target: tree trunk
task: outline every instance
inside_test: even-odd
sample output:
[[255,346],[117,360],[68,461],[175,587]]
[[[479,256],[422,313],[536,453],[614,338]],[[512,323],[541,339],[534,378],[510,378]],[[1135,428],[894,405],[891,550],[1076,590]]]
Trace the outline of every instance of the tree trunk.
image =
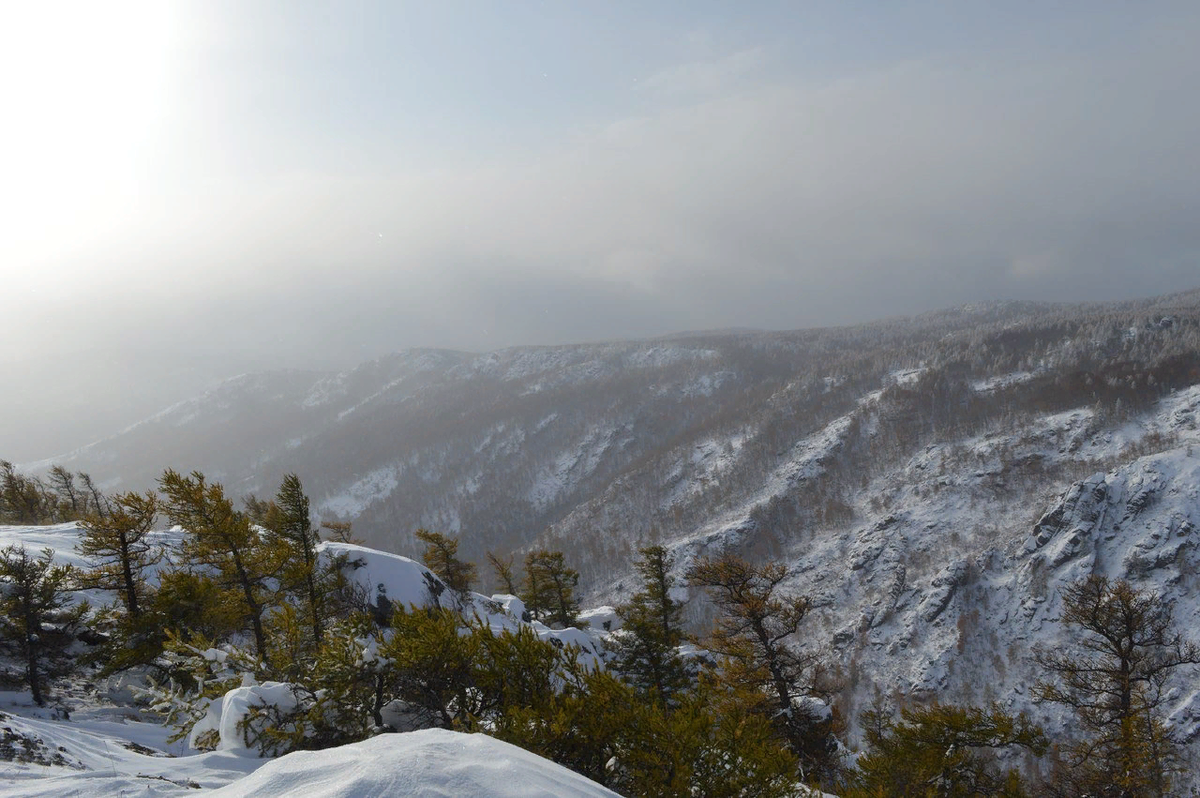
[[137,619],[141,613],[137,602],[136,585],[132,569],[131,556],[126,534],[123,530],[119,536],[120,543],[122,572],[125,589],[127,611],[131,619]]

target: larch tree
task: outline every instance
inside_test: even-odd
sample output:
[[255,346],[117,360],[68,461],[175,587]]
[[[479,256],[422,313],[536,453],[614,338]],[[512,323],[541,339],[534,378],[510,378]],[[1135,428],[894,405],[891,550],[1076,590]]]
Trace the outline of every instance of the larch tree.
[[459,543],[457,539],[443,534],[422,529],[418,529],[415,534],[416,538],[426,545],[421,557],[426,566],[444,582],[449,589],[455,593],[461,602],[470,592],[477,577],[476,565],[459,559],[457,553]]
[[563,552],[543,550],[536,550],[526,555],[524,567],[525,572],[523,588],[520,597],[532,615],[539,620],[544,618],[550,623],[556,623],[565,628],[576,623],[580,607],[574,593],[579,580],[579,571],[566,567]]
[[486,557],[495,574],[497,581],[507,594],[516,595],[518,590],[513,567],[513,557],[503,558],[492,552],[487,552]]
[[777,563],[756,566],[733,554],[699,560],[686,574],[689,585],[705,588],[720,614],[705,646],[722,659],[722,675],[727,682],[756,690],[764,698],[763,712],[770,715],[784,738],[809,774],[828,769],[835,746],[831,736],[832,720],[796,700],[815,692],[815,656],[799,650],[793,641],[811,607],[806,596],[781,596],[780,584],[789,576],[786,567]]
[[927,707],[910,707],[902,710],[900,720],[889,718],[878,707],[863,714],[866,749],[857,759],[847,787],[839,792],[847,798],[903,798],[916,795],[932,795],[962,798],[984,795],[1021,798],[1029,793],[1016,770],[1001,768],[995,752],[1005,749],[1022,748],[1040,756],[1048,749],[1049,743],[1042,730],[1023,715],[1011,716],[995,705],[987,709],[934,704]]
[[1035,688],[1038,701],[1063,705],[1072,711],[1087,736],[1065,747],[1068,782],[1059,788],[1066,794],[1136,797],[1170,795],[1170,775],[1179,769],[1179,750],[1161,718],[1169,675],[1179,667],[1200,664],[1200,648],[1175,630],[1171,608],[1155,593],[1136,590],[1129,582],[1092,575],[1063,589],[1062,621],[1074,631],[1073,645],[1035,651],[1037,662],[1048,674]]
[[88,508],[88,512],[104,517],[110,509],[110,504],[106,496],[101,492],[91,476],[85,472],[80,472],[78,475],[79,479],[82,484],[82,492],[85,496],[90,498],[90,508]]
[[80,574],[80,583],[87,588],[115,591],[118,595],[129,618],[136,621],[144,611],[143,600],[147,591],[146,571],[161,559],[162,552],[155,549],[147,537],[157,517],[159,507],[157,498],[153,493],[141,494],[130,492],[112,497],[108,513],[103,516],[93,515],[80,522],[82,534],[76,548],[92,565]]
[[209,483],[199,471],[185,477],[173,470],[167,470],[158,482],[164,497],[163,510],[172,523],[180,525],[187,534],[181,545],[181,554],[186,565],[210,570],[222,587],[234,591],[240,597],[243,613],[252,630],[258,655],[265,660],[268,652],[263,620],[269,596],[269,582],[277,571],[278,558],[244,513],[236,511],[220,483]]
[[62,516],[72,519],[81,518],[86,512],[87,497],[79,491],[75,483],[75,475],[60,465],[56,464],[51,467],[48,476],[51,487],[59,497]]

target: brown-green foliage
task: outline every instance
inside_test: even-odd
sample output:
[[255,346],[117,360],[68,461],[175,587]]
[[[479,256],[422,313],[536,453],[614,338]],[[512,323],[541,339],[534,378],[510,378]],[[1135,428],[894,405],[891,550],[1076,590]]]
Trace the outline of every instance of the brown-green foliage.
[[86,604],[72,605],[68,592],[71,576],[70,566],[53,566],[53,552],[47,548],[39,558],[32,555],[22,546],[9,546],[0,551],[0,649],[20,660],[24,669],[24,682],[29,686],[34,703],[44,705],[49,681],[68,672],[73,664],[67,650],[74,639],[74,628],[87,612]]
[[505,593],[517,596],[518,590],[513,568],[513,559],[511,555],[506,559],[499,556],[492,552],[487,552],[486,557],[494,572],[498,583]]
[[88,496],[86,492],[81,492],[75,483],[75,475],[60,465],[52,465],[47,475],[51,488],[59,498],[59,513],[72,519],[83,518],[88,512]]
[[57,502],[55,498],[38,479],[21,475],[10,461],[0,460],[0,521],[16,524],[34,524],[50,522],[57,520]]
[[[330,595],[335,588],[336,576],[330,568],[322,565],[318,555],[319,534],[311,522],[309,500],[297,475],[289,474],[284,477],[274,500],[260,503],[252,498],[247,500],[248,510],[257,523],[265,529],[267,542],[273,549],[273,556],[279,558],[278,575],[282,596],[295,598],[301,603],[303,620],[310,633],[306,652],[291,652],[311,658],[321,644],[324,625],[330,612]],[[295,657],[283,660],[293,667],[296,663]]]
[[326,530],[329,534],[328,539],[336,542],[357,545],[361,545],[363,541],[352,537],[352,523],[348,521],[323,521],[321,523],[321,529]]
[[252,630],[258,655],[266,659],[269,647],[262,620],[269,600],[269,580],[279,571],[279,556],[252,525],[244,513],[236,511],[219,483],[208,483],[202,473],[194,472],[187,478],[172,470],[167,470],[158,482],[164,497],[163,510],[172,523],[180,525],[187,533],[181,545],[182,562],[187,567],[214,578],[222,589],[235,592],[240,599],[243,618]]
[[169,570],[160,573],[158,588],[152,596],[150,610],[145,617],[163,634],[172,630],[184,643],[199,638],[214,640],[226,640],[244,627],[245,612],[237,590],[224,588],[208,575],[186,570]]
[[705,647],[720,657],[721,677],[726,684],[748,688],[757,699],[758,711],[771,718],[782,738],[786,740],[810,778],[828,777],[834,766],[832,755],[836,749],[831,719],[815,715],[795,699],[815,693],[816,657],[799,649],[795,637],[808,612],[809,603],[806,597],[780,595],[780,585],[789,574],[782,564],[753,565],[733,554],[699,560],[686,574],[690,585],[706,588],[719,613]]
[[112,672],[151,662],[161,651],[164,640],[164,614],[153,610],[158,606],[147,578],[149,570],[163,558],[163,551],[152,544],[148,536],[155,522],[158,506],[156,495],[131,493],[111,497],[106,504],[104,514],[95,513],[80,522],[81,536],[77,549],[92,565],[78,572],[76,581],[79,587],[112,591],[118,596],[118,604],[104,610],[97,620],[108,635],[108,641],[96,651],[94,659],[102,663],[105,671]]
[[380,655],[391,661],[395,674],[392,687],[396,698],[429,712],[436,724],[445,728],[456,728],[468,725],[475,707],[474,670],[478,658],[478,638],[474,635],[459,634],[463,619],[456,612],[446,609],[409,611],[400,606],[393,615],[391,631],[380,648]]
[[694,677],[694,669],[678,654],[678,648],[684,641],[681,603],[670,597],[674,582],[670,574],[672,559],[663,546],[652,546],[640,549],[641,558],[634,565],[642,579],[642,588],[616,610],[623,622],[620,633],[616,635],[614,669],[642,695],[669,705],[675,696],[690,685]]
[[1178,747],[1165,727],[1161,716],[1168,676],[1178,667],[1200,663],[1200,648],[1175,630],[1171,609],[1156,593],[1140,591],[1124,580],[1113,582],[1096,574],[1063,589],[1062,621],[1074,631],[1074,645],[1037,651],[1037,660],[1049,677],[1037,685],[1037,700],[1063,705],[1072,710],[1084,736],[1064,747],[1067,778],[1054,789],[1069,795],[1117,796],[1129,798],[1171,795],[1170,776],[1181,768]]
[[419,528],[415,534],[416,538],[427,545],[421,556],[425,564],[435,574],[461,599],[470,592],[477,577],[476,568],[473,563],[465,562],[458,558],[457,553],[459,543],[457,539],[435,532]]
[[1013,717],[995,706],[988,710],[935,704],[928,707],[904,708],[898,721],[885,716],[879,708],[862,713],[867,751],[858,758],[847,789],[841,793],[848,798],[983,798],[987,796],[1021,797],[1028,794],[1018,772],[998,767],[993,753],[999,748],[1022,747],[1042,756],[1049,746],[1045,735],[1023,715]]
[[35,524],[55,523],[76,520],[107,510],[105,499],[86,473],[74,474],[60,465],[52,465],[44,482],[36,476],[29,476],[19,473],[11,462],[0,460],[0,523]]
[[80,574],[80,583],[87,588],[113,591],[117,593],[128,617],[136,621],[142,613],[147,592],[146,571],[161,558],[162,552],[155,549],[147,537],[157,517],[158,501],[155,495],[129,492],[111,497],[108,513],[102,516],[98,514],[86,518],[79,524],[82,534],[77,547],[80,553],[91,562],[91,567]]
[[533,703],[512,706],[497,720],[494,735],[574,770],[627,796],[789,796],[802,794],[795,778],[796,760],[763,716],[748,709],[747,692],[732,689],[705,678],[694,690],[678,693],[674,707],[641,700],[634,688],[609,672],[584,668],[569,651],[561,660],[558,672],[561,688],[544,693]]
[[537,550],[529,553],[525,558],[523,588],[519,596],[533,617],[561,627],[575,625],[580,608],[574,592],[579,580],[579,571],[566,567],[563,553],[558,551]]

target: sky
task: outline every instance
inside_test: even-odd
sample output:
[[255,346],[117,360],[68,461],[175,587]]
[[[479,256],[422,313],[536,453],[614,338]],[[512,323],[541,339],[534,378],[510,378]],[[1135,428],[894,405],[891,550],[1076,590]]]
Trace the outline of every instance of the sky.
[[342,368],[415,345],[483,350],[733,327],[784,329],[852,323],[990,299],[1101,300],[1153,295],[1200,286],[1200,54],[1200,6],[1189,2],[625,2],[205,0],[109,0],[105,3],[48,1],[0,7],[0,321],[0,363],[23,383],[0,388],[0,413],[21,405],[0,440],[47,440],[52,427],[83,423],[79,393],[105,397],[113,419],[249,368]]

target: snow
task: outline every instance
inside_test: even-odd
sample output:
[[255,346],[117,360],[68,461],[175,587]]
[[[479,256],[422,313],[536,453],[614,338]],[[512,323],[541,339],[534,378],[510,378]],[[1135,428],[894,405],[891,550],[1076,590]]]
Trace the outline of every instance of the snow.
[[[298,702],[289,684],[277,682],[266,682],[262,684],[251,684],[236,688],[226,693],[222,699],[219,714],[219,721],[216,728],[219,734],[218,750],[249,750],[241,727],[249,717],[251,707],[267,705],[277,707],[283,712],[289,712],[297,708]],[[199,733],[194,728],[189,743],[193,744]]]
[[[48,549],[52,551],[54,564],[78,567],[89,567],[90,563],[75,549],[82,531],[74,521],[60,524],[41,526],[0,526],[0,549],[13,545],[23,545],[30,554],[40,557],[43,550]],[[156,546],[160,546],[168,550],[177,545],[182,533],[178,528],[164,531],[155,531],[147,534],[147,541]],[[94,606],[101,606],[112,601],[112,595],[103,591],[88,590],[71,593],[76,601],[86,600]],[[160,562],[149,569],[149,578],[154,579],[158,569],[164,564]]]
[[[288,711],[298,702],[288,683],[256,682],[246,674],[242,684],[209,704],[207,713],[184,742],[168,744],[172,729],[140,719],[142,709],[106,703],[105,696],[130,697],[127,675],[97,686],[92,693],[60,697],[71,708],[69,717],[60,709],[35,707],[27,693],[0,693],[0,726],[38,752],[41,762],[0,762],[0,798],[20,796],[168,796],[224,787],[216,795],[288,795],[301,783],[312,796],[366,796],[392,794],[508,796],[513,795],[615,795],[579,775],[525,751],[487,737],[436,730],[381,736],[361,743],[316,753],[293,754],[273,762],[247,746],[243,724],[253,706],[272,705]],[[422,607],[433,603],[430,585],[442,584],[425,566],[405,557],[351,544],[324,541],[319,548],[322,558],[346,557],[348,577],[365,589],[376,602],[383,593],[394,603]],[[0,544],[21,543],[30,548],[52,548],[58,561],[82,564],[74,549],[80,531],[74,523],[43,527],[0,527]],[[461,602],[464,619],[476,618],[496,632],[522,627],[523,604],[516,596],[501,595],[491,598],[472,593]],[[541,639],[581,648],[581,661],[589,667],[601,667],[599,630],[555,629],[534,621],[530,626]],[[219,737],[216,751],[197,752],[193,745],[199,734],[212,731]],[[226,650],[213,648],[199,653],[218,666],[229,657]],[[439,600],[444,607],[460,603],[443,587]],[[167,543],[178,538],[179,529],[153,533]],[[597,620],[612,616],[613,608],[600,608],[589,615]],[[365,658],[375,640],[363,640]],[[261,768],[251,781],[241,780]],[[99,604],[112,597],[98,594]]]
[[0,693],[0,727],[32,740],[49,753],[61,753],[65,764],[54,766],[14,762],[0,764],[0,798],[103,798],[119,796],[281,796],[302,793],[309,798],[375,796],[385,795],[472,796],[504,798],[511,796],[612,796],[616,794],[563,767],[511,745],[480,734],[464,734],[437,729],[379,736],[359,743],[321,751],[293,753],[276,760],[265,760],[241,748],[172,757],[164,740],[169,731],[158,725],[120,719],[75,716],[71,721],[36,716],[45,712],[22,703],[20,694]]
[[1032,372],[1023,371],[991,377],[986,379],[973,382],[971,387],[975,391],[981,393],[990,393],[1029,381],[1035,376]]
[[540,511],[550,505],[560,494],[569,493],[574,486],[595,471],[605,453],[615,441],[616,430],[609,428],[596,428],[589,431],[574,449],[561,453],[550,466],[544,469],[535,477],[534,482],[527,495],[527,500]]
[[322,499],[318,507],[341,517],[355,517],[371,504],[389,495],[399,485],[399,478],[404,469],[404,463],[396,463],[376,469],[368,473],[338,493]]
[[[345,572],[347,577],[362,587],[372,602],[378,603],[380,595],[385,595],[393,605],[423,607],[432,606],[433,600],[429,587],[431,583],[443,586],[437,601],[443,607],[457,607],[467,620],[476,618],[495,632],[514,631],[523,625],[524,606],[518,597],[507,595],[489,597],[476,593],[468,593],[461,607],[441,580],[422,564],[403,556],[379,551],[363,546],[326,541],[319,545],[321,557],[330,558],[345,555],[351,563]],[[581,650],[581,662],[591,667],[598,667],[601,661],[603,627],[590,630],[573,628],[555,629],[534,620],[529,625],[539,638],[561,644],[578,646]],[[601,607],[601,615],[612,609]]]
[[525,798],[606,797],[618,795],[578,774],[521,749],[482,734],[466,734],[438,729],[378,736],[359,743],[315,752],[295,752],[265,765],[251,775],[211,794],[215,798],[263,798],[301,794],[308,798],[369,798],[390,795],[419,795],[431,798],[469,796],[480,798]]
[[33,742],[42,751],[61,754],[65,766],[15,762],[0,762],[0,798],[44,796],[48,798],[127,796],[169,796],[197,793],[193,786],[216,789],[240,778],[263,764],[264,760],[244,752],[222,751],[199,753],[166,742],[171,730],[160,725],[131,719],[135,710],[85,706],[73,712],[69,720],[54,717],[55,712],[33,706],[27,694],[0,693],[0,727]]
[[426,574],[436,579],[424,565],[403,556],[380,551],[359,545],[327,541],[319,545],[319,553],[328,559],[344,554],[355,564],[347,574],[365,589],[373,602],[377,602],[381,593],[395,605],[424,607],[431,603]]
[[579,619],[582,625],[586,625],[588,629],[611,631],[621,628],[622,622],[614,607],[606,605],[583,611],[579,615]]

